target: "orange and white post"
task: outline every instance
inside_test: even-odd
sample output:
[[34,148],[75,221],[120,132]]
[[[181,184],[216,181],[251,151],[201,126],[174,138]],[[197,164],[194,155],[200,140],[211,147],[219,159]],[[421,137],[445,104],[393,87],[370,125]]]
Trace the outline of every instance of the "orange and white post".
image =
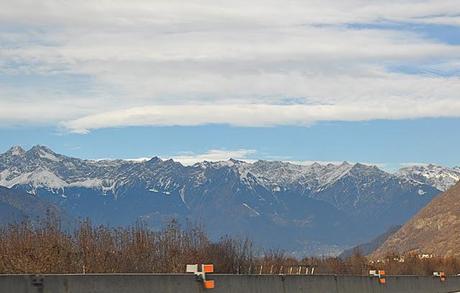
[[203,284],[203,285],[205,289],[211,289],[215,288],[215,284],[214,280],[208,280],[206,274],[215,272],[214,271],[214,265],[212,264],[202,264],[201,266],[201,270],[199,270],[199,265],[197,264],[193,264],[191,265],[187,265],[186,268],[186,272],[189,273],[193,273],[197,276],[197,280],[204,283]]

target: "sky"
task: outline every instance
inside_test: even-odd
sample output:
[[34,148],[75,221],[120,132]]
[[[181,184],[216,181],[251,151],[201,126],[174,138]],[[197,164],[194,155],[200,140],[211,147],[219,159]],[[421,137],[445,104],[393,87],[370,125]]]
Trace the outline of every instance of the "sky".
[[46,145],[61,153],[90,159],[159,157],[176,159],[185,163],[233,158],[246,160],[267,159],[308,163],[312,161],[331,162],[345,161],[371,163],[390,169],[409,164],[434,163],[449,166],[460,166],[458,153],[460,120],[460,3],[456,0],[338,0],[324,1],[310,0],[196,1],[154,0],[69,1],[65,0],[0,0],[0,153],[13,145],[28,147],[38,144]]

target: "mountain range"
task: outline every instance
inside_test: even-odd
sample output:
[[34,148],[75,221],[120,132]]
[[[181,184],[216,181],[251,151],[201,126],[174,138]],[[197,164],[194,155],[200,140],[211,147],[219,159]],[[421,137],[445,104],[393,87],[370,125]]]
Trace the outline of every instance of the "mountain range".
[[204,225],[211,237],[218,238],[227,235],[250,238],[263,247],[278,247],[300,255],[336,254],[344,249],[369,240],[381,234],[393,226],[403,224],[442,191],[453,185],[460,176],[460,168],[445,168],[432,165],[407,167],[394,174],[383,171],[377,167],[356,163],[299,165],[276,161],[259,161],[252,163],[232,159],[220,162],[200,162],[188,167],[172,160],[163,160],[157,157],[144,161],[110,160],[84,160],[61,155],[44,146],[35,146],[27,151],[17,146],[0,155],[0,185],[16,191],[28,193],[60,209],[73,218],[89,218],[96,224],[129,225],[140,219],[153,228],[158,228],[173,217],[183,223],[188,221],[197,222]]

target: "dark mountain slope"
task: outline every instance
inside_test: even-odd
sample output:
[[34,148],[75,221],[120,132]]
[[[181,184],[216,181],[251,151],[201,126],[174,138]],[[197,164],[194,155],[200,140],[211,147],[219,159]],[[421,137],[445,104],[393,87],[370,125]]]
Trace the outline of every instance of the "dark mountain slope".
[[457,183],[454,187],[437,197],[408,222],[396,233],[387,240],[372,256],[375,258],[379,258],[393,252],[402,254],[412,252],[420,254],[431,254],[441,256],[460,256],[460,183]]
[[60,208],[40,198],[22,191],[10,189],[0,186],[0,224],[4,224],[22,221],[28,219],[33,221],[41,219],[45,219],[48,215],[52,215],[60,217],[65,217]]
[[390,237],[399,230],[402,226],[395,226],[393,227],[392,227],[386,232],[380,235],[369,242],[364,244],[361,244],[350,249],[348,249],[342,252],[339,256],[341,258],[345,258],[350,257],[355,253],[357,252],[361,254],[366,256],[371,254],[376,250]]

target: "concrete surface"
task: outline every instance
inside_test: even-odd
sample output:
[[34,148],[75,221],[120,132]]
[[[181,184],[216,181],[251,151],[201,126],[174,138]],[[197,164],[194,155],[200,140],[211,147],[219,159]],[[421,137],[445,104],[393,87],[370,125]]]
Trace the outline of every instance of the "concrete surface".
[[448,277],[446,281],[442,282],[438,278],[432,277],[401,276],[387,276],[385,284],[379,284],[377,278],[351,276],[318,275],[314,276],[296,275],[209,275],[209,279],[215,279],[216,288],[205,290],[200,282],[197,282],[193,275],[175,274],[88,274],[86,275],[44,275],[40,276],[28,275],[0,275],[0,293],[125,293],[192,293],[199,292],[228,293],[296,293],[300,292],[317,293],[354,293],[367,292],[378,293],[382,292],[403,293],[447,293],[460,292],[460,277]]

